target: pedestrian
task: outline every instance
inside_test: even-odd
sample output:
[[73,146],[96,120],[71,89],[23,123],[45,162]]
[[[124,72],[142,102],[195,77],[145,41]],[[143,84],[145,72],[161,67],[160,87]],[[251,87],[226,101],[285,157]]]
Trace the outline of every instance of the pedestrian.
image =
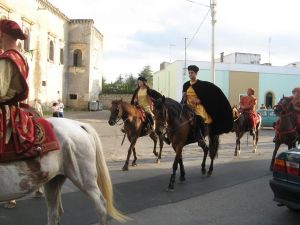
[[52,107],[52,113],[53,117],[60,117],[59,112],[59,106],[57,102],[55,102],[53,103],[51,109]]
[[59,114],[60,115],[58,116],[63,118],[64,116],[64,106],[63,102],[59,99],[58,100]]
[[42,106],[39,99],[35,98],[34,101],[33,107],[40,116],[43,117],[43,111]]

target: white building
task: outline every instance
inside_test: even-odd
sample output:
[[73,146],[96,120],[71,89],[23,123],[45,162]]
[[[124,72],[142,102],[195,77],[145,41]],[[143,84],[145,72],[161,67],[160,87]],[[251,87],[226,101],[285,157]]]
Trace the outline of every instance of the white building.
[[4,18],[11,19],[19,23],[25,33],[29,36],[28,40],[18,42],[18,45],[27,59],[30,69],[28,83],[30,88],[29,103],[35,98],[41,99],[42,103],[50,105],[54,100],[61,99],[68,106],[79,108],[87,108],[89,101],[96,100],[101,89],[102,79],[102,72],[103,36],[94,26],[93,20],[72,20],[65,15],[61,11],[46,0],[24,0],[20,1],[10,0],[0,0],[0,18]]

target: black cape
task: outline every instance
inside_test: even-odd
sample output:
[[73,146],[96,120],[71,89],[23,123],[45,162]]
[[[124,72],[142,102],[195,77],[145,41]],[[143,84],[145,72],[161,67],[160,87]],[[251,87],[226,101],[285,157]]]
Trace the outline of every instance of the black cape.
[[[152,100],[156,100],[162,97],[163,97],[160,93],[153,89],[149,88],[147,88],[147,94]],[[138,87],[137,89],[135,89],[134,93],[131,100],[131,105],[134,105],[134,100],[136,97],[138,93],[139,89]]]
[[[210,82],[197,80],[197,81],[192,87],[200,100],[208,114],[212,117],[213,122],[212,123],[212,130],[214,134],[219,135],[223,133],[226,133],[231,131],[233,124],[233,118],[231,106],[228,100],[220,88]],[[190,80],[183,84],[183,92],[187,93],[187,90],[190,86]],[[186,103],[184,99],[181,103]]]

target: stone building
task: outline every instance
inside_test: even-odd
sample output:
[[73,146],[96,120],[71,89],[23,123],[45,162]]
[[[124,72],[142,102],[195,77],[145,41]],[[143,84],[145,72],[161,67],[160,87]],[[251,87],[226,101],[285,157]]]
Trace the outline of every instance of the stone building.
[[29,36],[28,40],[23,41],[19,41],[18,45],[27,59],[30,69],[28,80],[30,91],[28,102],[32,102],[36,98],[40,98],[43,104],[49,105],[58,99],[62,99],[65,105],[75,108],[87,109],[89,101],[96,100],[101,89],[102,77],[103,35],[95,28],[93,20],[89,19],[78,20],[69,18],[62,12],[47,0],[24,0],[20,1],[12,0],[0,0],[0,18],[6,18],[14,20],[19,23],[25,33]]

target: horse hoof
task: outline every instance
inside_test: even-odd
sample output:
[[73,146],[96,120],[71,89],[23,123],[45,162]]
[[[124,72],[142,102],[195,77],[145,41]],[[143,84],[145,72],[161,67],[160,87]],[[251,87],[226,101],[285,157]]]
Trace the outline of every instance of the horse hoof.
[[207,176],[208,177],[212,176],[212,171],[208,171]]
[[253,148],[252,153],[256,153],[257,149],[254,149]]
[[137,165],[137,163],[132,163],[132,167],[136,167]]
[[156,162],[156,164],[160,164],[160,159],[157,159]]
[[128,169],[129,171],[128,166],[123,166],[122,171],[128,171]]
[[180,182],[178,182],[182,184],[185,183],[186,179],[185,177],[180,177]]
[[165,190],[168,192],[174,192],[174,186],[173,188],[169,187]]
[[16,201],[14,200],[10,200],[12,201],[9,201],[4,204],[4,208],[9,209],[15,208],[16,206]]

